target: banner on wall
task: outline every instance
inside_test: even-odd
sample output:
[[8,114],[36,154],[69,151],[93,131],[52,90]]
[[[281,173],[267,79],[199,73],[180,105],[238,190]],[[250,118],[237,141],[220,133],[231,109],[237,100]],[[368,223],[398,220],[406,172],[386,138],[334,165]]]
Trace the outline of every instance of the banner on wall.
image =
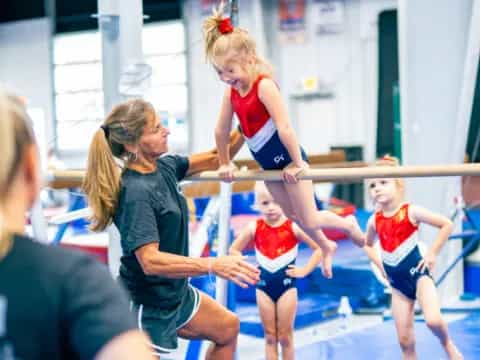
[[317,34],[333,34],[342,32],[344,27],[344,4],[343,0],[314,0],[312,7],[313,18],[315,23],[315,30]]
[[301,43],[305,41],[305,0],[280,0],[278,4],[279,28],[280,39],[282,42]]

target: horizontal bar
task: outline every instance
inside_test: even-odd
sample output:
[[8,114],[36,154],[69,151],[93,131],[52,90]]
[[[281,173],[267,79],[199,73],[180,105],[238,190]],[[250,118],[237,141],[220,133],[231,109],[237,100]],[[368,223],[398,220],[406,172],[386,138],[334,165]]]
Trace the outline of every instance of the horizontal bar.
[[[375,178],[433,177],[466,176],[480,176],[480,163],[471,163],[469,164],[431,165],[427,166],[391,166],[344,168],[311,168],[304,171],[298,176],[298,179],[336,182],[357,180]],[[49,174],[47,181],[50,186],[57,188],[70,184],[80,185],[85,172],[82,170],[66,170],[61,171],[55,171]],[[256,170],[244,170],[234,172],[234,181],[250,181],[254,180],[275,181],[282,181],[282,171],[274,170],[270,171]],[[206,171],[195,175],[191,176],[186,180],[197,181],[220,181],[217,171]]]
[[[458,165],[441,165],[419,166],[388,166],[353,168],[328,168],[308,169],[303,172],[297,177],[302,180],[340,181],[347,180],[359,180],[371,178],[390,178],[421,177],[437,177],[460,176],[468,175],[473,176],[480,176],[480,164],[460,164]],[[234,172],[234,181],[241,181],[260,180],[269,181],[282,181],[282,171],[273,171],[248,170]],[[198,181],[207,181],[220,180],[217,171],[206,171],[189,177],[189,180]]]

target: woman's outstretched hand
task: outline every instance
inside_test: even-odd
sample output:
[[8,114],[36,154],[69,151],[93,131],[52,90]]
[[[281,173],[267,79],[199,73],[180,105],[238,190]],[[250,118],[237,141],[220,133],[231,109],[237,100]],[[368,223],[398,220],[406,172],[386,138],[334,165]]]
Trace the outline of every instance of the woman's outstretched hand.
[[213,259],[211,267],[212,272],[216,275],[227,280],[233,281],[236,284],[243,288],[247,288],[250,285],[254,285],[260,280],[259,276],[260,272],[258,268],[245,261],[244,256],[236,255],[231,255],[227,256],[223,256]]
[[230,164],[225,165],[221,165],[218,169],[218,174],[222,181],[228,182],[232,182],[233,180],[233,173],[236,169],[234,165],[230,163]]

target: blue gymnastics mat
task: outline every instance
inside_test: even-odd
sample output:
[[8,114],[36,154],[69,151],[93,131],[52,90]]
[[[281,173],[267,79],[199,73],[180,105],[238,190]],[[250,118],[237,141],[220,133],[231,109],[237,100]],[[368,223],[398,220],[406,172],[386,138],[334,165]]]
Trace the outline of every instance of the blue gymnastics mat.
[[354,310],[381,307],[385,305],[387,301],[387,297],[384,292],[384,287],[375,276],[371,268],[370,262],[363,250],[354,245],[350,240],[337,242],[338,247],[334,258],[333,267],[333,279],[328,279],[324,278],[319,268],[310,275],[309,287],[312,291],[326,293],[338,298],[342,296],[348,296]]
[[[353,359],[358,360],[390,360],[401,359],[401,354],[393,321],[388,321],[379,325],[359,331],[346,334],[332,339],[301,347],[296,350],[296,358],[304,360],[320,360],[324,359],[337,360]],[[452,322],[448,324],[451,337],[466,359],[480,359],[480,353],[480,313],[472,313],[464,318]],[[448,359],[437,339],[426,326],[424,322],[416,322],[415,327],[417,355],[419,359],[430,359],[441,360]]]

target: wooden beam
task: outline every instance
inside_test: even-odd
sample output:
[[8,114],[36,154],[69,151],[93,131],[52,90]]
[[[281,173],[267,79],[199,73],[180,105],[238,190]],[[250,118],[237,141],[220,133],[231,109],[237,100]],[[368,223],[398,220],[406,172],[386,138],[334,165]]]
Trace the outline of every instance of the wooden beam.
[[[480,162],[473,164],[461,164],[417,166],[377,166],[358,168],[311,168],[304,171],[297,177],[301,180],[318,180],[335,182],[340,181],[361,180],[371,178],[390,178],[421,177],[445,177],[471,175],[476,176],[480,175]],[[282,181],[282,171],[277,171],[246,170],[234,172],[234,177],[236,181],[248,181],[252,180],[275,181]],[[196,181],[218,181],[220,178],[217,171],[206,171],[189,177],[189,180]]]

